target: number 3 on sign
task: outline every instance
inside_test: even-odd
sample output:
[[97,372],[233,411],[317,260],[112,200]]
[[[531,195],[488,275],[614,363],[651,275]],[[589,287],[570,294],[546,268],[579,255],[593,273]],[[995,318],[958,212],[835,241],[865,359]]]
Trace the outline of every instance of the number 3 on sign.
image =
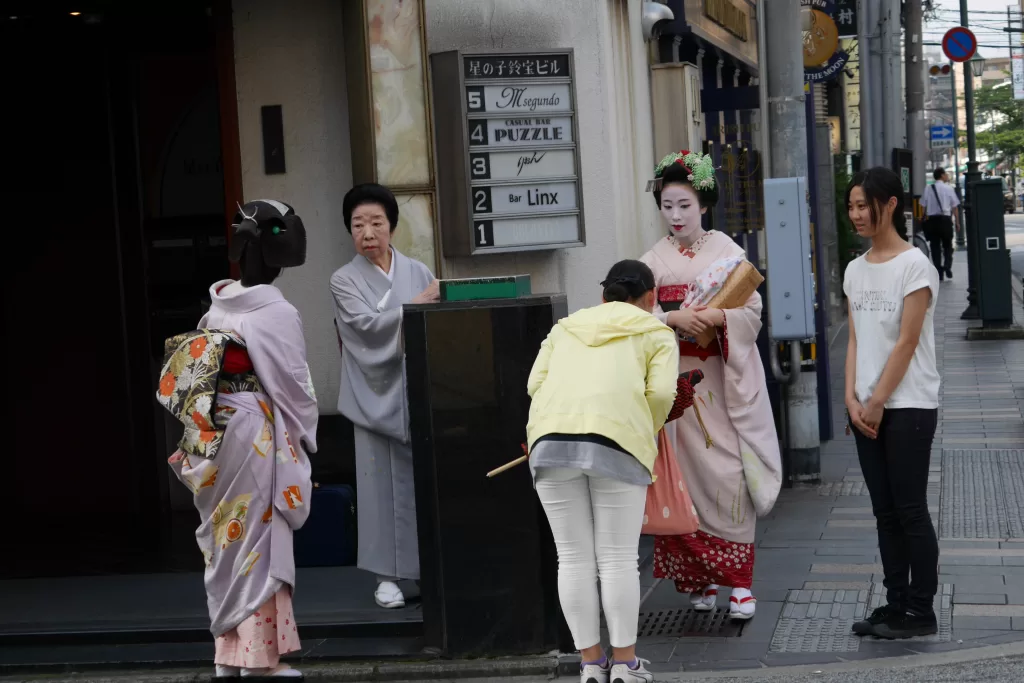
[[479,221],[475,223],[474,234],[474,242],[476,247],[488,247],[494,245],[493,230],[493,221]]

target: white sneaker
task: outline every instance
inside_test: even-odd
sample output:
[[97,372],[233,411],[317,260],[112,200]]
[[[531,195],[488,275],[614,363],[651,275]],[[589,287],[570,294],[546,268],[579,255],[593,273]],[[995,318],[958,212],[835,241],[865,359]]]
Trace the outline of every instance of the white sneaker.
[[292,678],[302,678],[303,674],[297,670],[285,664],[280,664],[276,669],[262,668],[256,668],[252,669],[246,668],[241,668],[241,677],[269,677]]
[[218,678],[236,678],[240,676],[241,669],[238,667],[216,664],[215,667],[215,676]]
[[718,591],[718,585],[709,585],[700,593],[692,593],[690,597],[691,606],[695,611],[702,612],[707,612],[711,611],[715,608]]
[[756,603],[756,598],[749,594],[739,598],[735,595],[730,596],[730,604],[729,615],[731,619],[738,620],[749,620],[755,615]]
[[637,658],[638,665],[636,669],[632,669],[626,664],[613,664],[610,675],[611,683],[652,683],[654,679],[653,674],[647,671],[644,665],[650,661]]
[[376,604],[381,607],[387,609],[405,608],[405,600],[404,595],[398,585],[393,582],[386,581],[380,583],[377,588],[374,595]]
[[581,683],[609,683],[610,667],[604,668],[598,665],[589,664],[582,667],[580,679]]

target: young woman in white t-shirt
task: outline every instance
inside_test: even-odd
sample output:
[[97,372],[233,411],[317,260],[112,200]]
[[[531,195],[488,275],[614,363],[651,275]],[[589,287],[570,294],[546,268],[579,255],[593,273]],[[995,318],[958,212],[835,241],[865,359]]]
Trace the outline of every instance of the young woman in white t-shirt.
[[931,448],[937,423],[940,377],[936,366],[933,318],[939,282],[938,272],[925,255],[906,240],[903,187],[900,178],[887,168],[877,167],[856,174],[846,194],[850,219],[859,235],[871,241],[871,249],[848,265],[843,286],[849,304],[849,339],[845,373],[845,400],[862,470],[876,518],[888,603],[852,627],[855,633],[886,638],[902,638],[937,633],[937,624],[932,605],[937,589],[939,547],[926,500]]

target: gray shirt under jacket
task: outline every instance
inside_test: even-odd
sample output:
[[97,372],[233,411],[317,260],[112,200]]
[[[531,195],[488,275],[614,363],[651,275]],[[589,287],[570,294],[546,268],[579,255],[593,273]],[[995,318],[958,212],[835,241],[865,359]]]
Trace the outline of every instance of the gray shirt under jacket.
[[538,468],[557,468],[580,469],[590,476],[602,477],[633,485],[648,486],[652,483],[651,474],[637,459],[608,438],[594,434],[551,434],[540,438],[534,445],[530,455],[529,462],[535,486]]

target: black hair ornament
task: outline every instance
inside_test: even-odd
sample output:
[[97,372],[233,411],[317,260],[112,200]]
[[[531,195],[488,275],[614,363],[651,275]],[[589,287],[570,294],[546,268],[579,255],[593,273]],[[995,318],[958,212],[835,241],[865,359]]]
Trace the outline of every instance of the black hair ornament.
[[265,265],[271,268],[289,268],[301,266],[305,262],[307,242],[305,229],[301,219],[290,205],[274,200],[255,200],[239,206],[233,222],[234,232],[229,248],[229,260],[238,263],[250,245],[256,249]]

